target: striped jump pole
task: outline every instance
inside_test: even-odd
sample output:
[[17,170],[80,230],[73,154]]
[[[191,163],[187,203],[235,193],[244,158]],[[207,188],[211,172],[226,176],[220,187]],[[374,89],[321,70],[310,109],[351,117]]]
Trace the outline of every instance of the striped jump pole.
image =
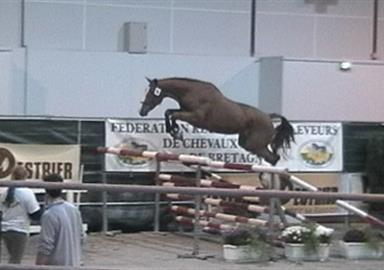
[[[225,221],[243,223],[259,226],[265,226],[267,225],[267,221],[253,218],[248,218],[240,216],[232,215],[221,213],[212,213],[207,211],[201,210],[200,211],[200,215],[203,216],[212,218],[216,218]],[[171,209],[174,212],[187,215],[194,215],[196,211],[196,209],[179,206],[172,206]]]
[[[204,198],[203,201],[204,203],[217,206],[234,208],[238,208],[247,210],[251,212],[260,213],[265,213],[265,207],[264,207],[257,205],[250,204],[238,202],[231,202],[221,199],[208,198]],[[174,200],[192,200],[193,196],[186,195],[180,194],[167,194],[167,197]]]
[[[200,180],[202,186],[206,187],[223,188],[231,189],[248,190],[260,190],[260,189],[254,186],[246,185],[242,185],[225,182],[224,180],[215,181],[203,179]],[[162,181],[176,182],[176,185],[168,184],[164,184],[163,182],[163,185],[170,186],[185,186],[192,181],[192,179],[186,177],[174,175],[166,174],[160,174],[159,177]],[[246,198],[242,198],[245,199],[250,200],[255,203],[259,202],[259,198],[248,197]]]
[[[200,226],[212,228],[220,230],[230,230],[235,228],[237,227],[225,224],[211,222],[204,220],[199,220],[198,222]],[[176,215],[175,220],[182,224],[193,225],[195,224],[195,220],[194,219],[182,216],[177,216]]]
[[[270,211],[268,207],[264,207],[262,206],[244,203],[238,202],[231,202],[221,199],[205,198],[205,203],[218,206],[229,207],[235,207],[247,210],[251,212],[263,213],[268,214]],[[284,213],[301,221],[307,221],[307,219],[302,215],[288,210],[284,207],[282,207],[282,209]]]
[[[202,186],[208,187],[223,188],[233,189],[254,190],[258,188],[254,186],[234,184],[222,181],[215,181],[203,179],[199,179]],[[159,174],[159,179],[163,181],[167,181],[179,183],[187,182],[187,183],[192,181],[196,179],[175,175],[165,174]]]
[[[164,182],[163,181],[162,186],[167,187],[182,187],[186,188],[191,187],[190,185],[184,182],[174,183],[176,182]],[[243,200],[245,200],[250,201],[254,203],[259,203],[259,201],[260,201],[258,197],[245,196],[240,198]],[[226,188],[223,190],[232,190],[234,189],[230,189]],[[217,188],[213,189],[210,190],[217,190]],[[205,194],[208,195],[214,195],[212,194]],[[260,190],[254,189],[255,190],[259,191]],[[207,187],[210,188],[212,187]],[[235,189],[238,190],[240,189]]]
[[[378,225],[384,228],[384,222],[381,220],[352,205],[344,201],[338,199],[335,203],[339,206],[346,210],[355,214],[359,216],[369,224]],[[290,176],[290,181],[295,184],[301,187],[310,191],[316,192],[320,191],[316,187],[311,185],[297,177],[293,175]]]
[[[269,212],[269,208],[267,207],[251,204],[239,202],[232,202],[221,199],[209,198],[204,198],[203,202],[207,204],[212,205],[231,208],[238,208],[247,210],[251,212],[268,214]],[[302,222],[305,222],[309,220],[304,216],[298,213],[289,210],[284,207],[281,207],[285,214],[286,214]],[[167,195],[170,199],[179,200],[192,200],[193,196],[184,195],[180,194],[167,194]]]
[[230,163],[219,161],[214,161],[209,158],[205,157],[191,155],[181,154],[173,154],[160,152],[150,151],[136,150],[124,148],[106,147],[98,147],[96,152],[102,153],[106,153],[124,156],[131,156],[151,158],[156,159],[162,161],[179,161],[188,164],[192,164],[217,168],[246,171],[251,172],[262,172],[269,173],[282,174],[286,175],[288,171],[284,168],[274,167],[268,166],[264,166],[256,164]]

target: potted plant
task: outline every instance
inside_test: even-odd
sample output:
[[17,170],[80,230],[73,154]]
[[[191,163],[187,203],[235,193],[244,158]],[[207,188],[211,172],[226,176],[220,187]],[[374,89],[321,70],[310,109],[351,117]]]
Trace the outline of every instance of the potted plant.
[[377,231],[367,228],[363,229],[354,228],[347,230],[342,239],[340,242],[341,255],[346,258],[351,259],[378,259],[383,257],[384,249],[384,240],[382,235]]
[[234,262],[238,263],[262,261],[268,259],[268,252],[270,247],[266,240],[266,233],[259,229],[235,228],[223,232],[223,256],[226,261]]
[[284,229],[281,235],[281,239],[283,240],[284,244],[284,250],[286,258],[291,261],[323,261],[328,259],[333,229],[327,228],[323,226],[319,225],[311,224],[306,224],[302,225],[298,225],[290,226]]

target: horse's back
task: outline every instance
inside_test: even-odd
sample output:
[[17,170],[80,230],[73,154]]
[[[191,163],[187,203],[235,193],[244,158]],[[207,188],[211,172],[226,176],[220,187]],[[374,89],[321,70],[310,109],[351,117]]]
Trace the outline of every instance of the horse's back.
[[248,115],[249,118],[262,123],[264,125],[272,125],[272,122],[270,117],[269,114],[266,113],[256,107],[254,107],[250,105],[238,102],[236,102],[239,106],[243,108],[244,113]]
[[225,100],[225,97],[220,91],[214,84],[202,81],[196,80],[190,80],[190,84],[186,84],[185,88],[186,90],[183,99],[185,101],[184,105],[192,105],[193,109],[197,109],[207,105],[217,107],[218,104],[221,104],[221,101]]
[[165,81],[172,82],[173,86],[182,89],[184,89],[189,92],[196,93],[205,93],[203,92],[211,93],[215,93],[221,95],[222,95],[219,89],[213,84],[212,83],[196,79],[181,77],[175,77],[171,78],[162,79],[160,80]]
[[239,133],[250,128],[258,130],[265,130],[269,135],[273,130],[273,126],[269,116],[260,110],[249,105],[233,101],[222,94],[222,93],[213,83],[187,78],[171,78],[173,84],[183,91],[182,98],[179,100],[182,110],[193,112],[196,117],[191,120],[192,124],[198,127],[208,129],[209,131],[228,134],[233,133]]

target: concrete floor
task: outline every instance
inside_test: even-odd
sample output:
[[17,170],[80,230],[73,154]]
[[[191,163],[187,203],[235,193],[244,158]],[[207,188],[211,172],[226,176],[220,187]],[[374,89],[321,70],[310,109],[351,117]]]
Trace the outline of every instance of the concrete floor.
[[[326,269],[333,270],[375,270],[384,269],[384,260],[368,260],[356,261],[343,259],[338,254],[337,245],[333,246],[331,256],[328,261],[322,262],[309,262],[295,263],[287,261],[282,255],[284,251],[280,248],[276,248],[276,262],[251,263],[237,264],[224,261],[222,253],[222,247],[220,243],[203,240],[198,241],[199,253],[201,258],[184,258],[192,254],[194,243],[193,238],[171,233],[161,233],[141,232],[143,233],[125,234],[117,234],[113,236],[107,236],[103,234],[94,234],[88,235],[87,242],[84,249],[84,265],[88,267],[97,266],[101,269],[109,269],[113,268],[120,269],[178,269],[182,270],[203,269],[214,269],[233,270],[242,269],[297,270],[303,269],[320,270]],[[35,257],[35,250],[37,239],[37,235],[31,237],[26,254],[23,261],[23,265],[33,265]],[[5,248],[2,246],[2,263],[6,262]]]

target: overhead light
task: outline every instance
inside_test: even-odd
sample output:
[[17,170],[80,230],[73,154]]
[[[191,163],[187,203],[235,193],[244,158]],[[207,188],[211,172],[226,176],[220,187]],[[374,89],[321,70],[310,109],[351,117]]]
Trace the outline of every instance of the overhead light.
[[343,61],[344,62],[340,62],[339,65],[339,69],[343,71],[349,71],[351,68],[352,64],[351,62]]

